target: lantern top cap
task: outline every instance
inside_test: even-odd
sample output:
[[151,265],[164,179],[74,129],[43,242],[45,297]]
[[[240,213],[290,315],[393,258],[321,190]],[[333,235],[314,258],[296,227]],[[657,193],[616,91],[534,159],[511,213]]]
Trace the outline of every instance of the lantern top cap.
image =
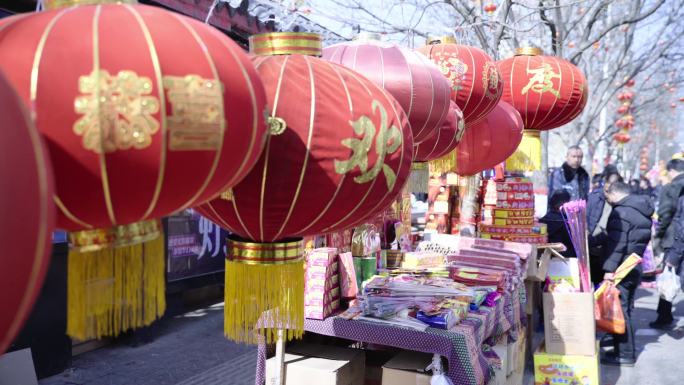
[[444,35],[442,36],[429,36],[426,41],[426,45],[443,44],[456,44],[457,42],[454,36],[448,35]]
[[315,33],[299,32],[274,32],[254,35],[249,38],[250,53],[259,56],[268,56],[298,54],[312,56],[322,56],[322,41],[321,36]]
[[383,36],[379,33],[368,32],[364,31],[365,32],[361,32],[355,36],[354,36],[353,40],[356,41],[381,41]]
[[530,47],[520,47],[516,49],[515,57],[516,56],[536,56],[543,55],[544,52],[541,48],[529,46]]
[[66,8],[76,6],[94,5],[111,4],[137,4],[137,0],[44,0],[43,7],[47,10]]

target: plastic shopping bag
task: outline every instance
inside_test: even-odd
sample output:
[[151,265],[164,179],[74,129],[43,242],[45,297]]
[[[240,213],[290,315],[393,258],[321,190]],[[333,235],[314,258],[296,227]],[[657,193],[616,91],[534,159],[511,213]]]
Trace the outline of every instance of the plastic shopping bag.
[[642,261],[643,274],[651,274],[655,272],[657,267],[653,250],[652,243],[649,243],[643,254]]
[[656,282],[658,290],[660,297],[669,302],[673,302],[676,296],[680,289],[680,279],[675,272],[675,267],[669,266],[665,268],[664,272],[657,277]]
[[429,365],[427,369],[432,369],[432,375],[430,385],[453,385],[451,379],[446,376],[445,371],[443,367],[441,357],[439,354],[435,354],[432,361],[431,365]]
[[606,281],[601,284],[606,286],[605,288],[595,302],[595,318],[597,328],[606,332],[614,334],[625,334],[625,321],[620,302],[620,293],[614,283]]

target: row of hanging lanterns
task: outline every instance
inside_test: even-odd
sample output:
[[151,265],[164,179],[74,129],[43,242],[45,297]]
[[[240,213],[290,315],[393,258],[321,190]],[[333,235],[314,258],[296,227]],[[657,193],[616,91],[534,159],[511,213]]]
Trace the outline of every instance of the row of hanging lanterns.
[[[508,159],[512,168],[523,171],[540,167],[539,131],[558,127],[574,119],[583,109],[587,93],[584,75],[569,62],[525,48],[513,58],[496,63],[481,49],[457,44],[451,37],[433,39],[415,52],[371,37],[322,49],[321,37],[308,33],[272,33],[250,37],[251,58],[223,34],[209,26],[161,9],[118,0],[116,4],[69,7],[92,0],[54,0],[45,2],[47,11],[0,20],[0,67],[28,110],[29,121],[9,117],[24,134],[34,125],[48,147],[42,165],[52,164],[56,185],[51,193],[49,177],[43,178],[38,199],[54,199],[57,227],[70,231],[68,334],[78,339],[98,338],[149,324],[164,312],[164,269],[160,217],[191,206],[234,234],[229,240],[226,267],[225,335],[235,341],[256,343],[260,334],[271,342],[276,336],[274,329],[288,329],[287,339],[302,336],[304,311],[303,236],[331,232],[355,226],[391,204],[409,177],[412,161],[432,163],[436,170],[472,175]],[[49,209],[41,218],[48,234],[52,230]],[[40,248],[43,262],[50,251]],[[31,297],[16,306],[30,306]]]
[[[622,91],[617,94],[617,98],[620,104],[616,111],[620,117],[616,120],[615,125],[619,130],[618,132],[613,135],[613,140],[621,146],[631,141],[631,136],[629,132],[634,126],[635,122],[632,113],[632,105],[635,94],[632,90],[625,90],[627,91]],[[629,89],[630,89],[636,84],[634,79],[629,79],[624,85]]]

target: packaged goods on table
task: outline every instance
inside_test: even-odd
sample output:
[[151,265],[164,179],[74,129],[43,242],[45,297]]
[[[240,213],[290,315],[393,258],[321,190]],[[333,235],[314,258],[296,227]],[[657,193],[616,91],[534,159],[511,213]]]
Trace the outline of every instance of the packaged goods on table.
[[436,267],[444,265],[445,261],[444,255],[438,253],[430,252],[406,252],[404,256],[402,264],[402,268],[421,268]]
[[322,319],[333,313],[339,309],[340,301],[339,270],[339,261],[337,255],[337,249],[333,248],[319,248],[312,251],[306,256],[305,291],[305,316],[309,318]]

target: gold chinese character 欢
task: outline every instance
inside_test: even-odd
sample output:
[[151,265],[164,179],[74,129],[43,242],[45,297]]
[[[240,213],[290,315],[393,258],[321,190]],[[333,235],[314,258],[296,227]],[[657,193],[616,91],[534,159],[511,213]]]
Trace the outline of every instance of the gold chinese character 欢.
[[82,142],[85,148],[96,153],[109,153],[119,150],[124,150],[132,148],[141,149],[148,147],[152,141],[152,136],[159,130],[159,122],[152,116],[159,111],[160,102],[156,96],[145,96],[151,94],[153,89],[150,78],[138,76],[134,71],[119,71],[114,77],[105,70],[97,70],[86,76],[80,76],[78,85],[80,94],[75,100],[75,111],[83,116],[77,120],[73,127],[75,133],[83,137]]
[[[392,189],[396,181],[396,174],[392,168],[384,162],[386,155],[395,153],[402,144],[402,134],[399,128],[394,125],[388,128],[387,113],[383,106],[376,99],[372,103],[373,114],[379,109],[381,119],[381,123],[376,137],[376,127],[371,118],[367,116],[362,116],[355,121],[349,121],[356,135],[362,135],[362,138],[349,138],[342,140],[342,144],[353,151],[351,157],[344,161],[335,160],[335,171],[339,174],[345,174],[357,167],[362,173],[354,178],[355,182],[361,184],[372,181],[382,171],[385,176],[388,189]],[[368,154],[371,149],[375,136],[375,150],[377,157],[375,164],[369,168]]]
[[219,80],[206,79],[193,74],[184,76],[164,76],[163,82],[171,107],[171,111],[168,121],[170,135],[169,150],[215,150],[220,146],[222,125],[224,121],[223,92],[223,85]]
[[554,72],[552,66],[548,63],[543,63],[539,68],[533,69],[527,69],[527,74],[531,75],[528,83],[522,90],[521,94],[527,94],[531,90],[534,92],[541,94],[545,92],[551,92],[556,98],[560,98],[560,94],[558,90],[555,89],[552,80],[562,77],[558,73]]

